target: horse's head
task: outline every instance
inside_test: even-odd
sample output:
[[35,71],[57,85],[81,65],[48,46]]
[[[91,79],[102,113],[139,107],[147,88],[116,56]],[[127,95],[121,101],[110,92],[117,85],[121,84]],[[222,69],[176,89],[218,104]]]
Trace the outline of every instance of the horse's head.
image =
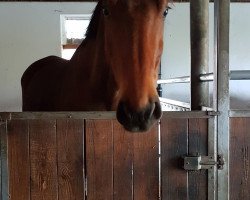
[[160,58],[163,50],[163,32],[164,20],[167,10],[167,0],[103,0],[102,4],[103,8],[102,10],[104,17],[105,54],[106,62],[111,66],[118,89],[117,96],[117,119],[128,131],[147,131],[151,126],[155,122],[161,117],[162,113],[156,88],[156,83],[158,76],[158,67],[160,62]]

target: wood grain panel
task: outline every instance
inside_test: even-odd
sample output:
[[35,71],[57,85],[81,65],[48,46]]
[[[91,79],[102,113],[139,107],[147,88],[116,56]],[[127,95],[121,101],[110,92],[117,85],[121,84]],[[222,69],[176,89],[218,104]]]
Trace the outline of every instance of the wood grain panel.
[[7,199],[9,198],[8,183],[8,173],[7,156],[7,121],[1,120],[0,121],[0,145],[1,149],[0,154],[1,155],[0,160],[0,167],[1,171],[0,173],[1,177],[0,182],[1,183],[0,190],[0,199]]
[[83,154],[83,144],[84,120],[75,120],[64,119],[60,120],[57,120],[57,141],[58,175],[58,192],[59,200],[80,200],[85,199],[84,177]]
[[57,173],[56,136],[56,120],[30,120],[30,153],[31,177],[31,200],[54,200],[58,198],[58,189],[57,191],[58,186]]
[[134,158],[133,161],[133,172],[134,176],[133,180],[134,184],[134,200],[148,200],[159,199],[159,164],[158,141],[158,131],[157,126],[154,126],[149,132],[145,133],[133,133],[133,154]]
[[230,145],[230,200],[249,200],[250,198],[250,142],[250,118],[232,118],[230,121],[231,135],[230,140],[231,138]]
[[184,200],[188,199],[187,182],[188,182],[187,173],[183,168],[183,158],[188,152],[188,145],[187,141],[188,137],[187,131],[188,125],[187,119],[175,119],[165,118],[163,115],[161,122],[161,167],[162,175],[161,173],[162,185],[162,199],[167,200],[169,199],[174,200]]
[[111,120],[86,120],[86,154],[87,176],[87,192],[88,200],[109,200],[113,198],[113,124]]
[[3,176],[2,167],[2,153],[1,155],[2,149],[2,144],[1,146],[2,139],[2,135],[6,134],[6,123],[3,122],[5,121],[0,121],[0,199],[4,199],[2,197],[2,174]]
[[27,120],[11,120],[8,124],[8,155],[9,177],[9,194],[11,200],[30,200],[30,171],[29,148],[29,128]]
[[[189,153],[189,155],[204,155],[204,156],[208,155],[208,123],[207,119],[189,119],[188,129],[189,131],[188,135],[189,141],[188,147]],[[207,183],[208,179],[208,175],[207,170],[200,170],[198,171],[190,171],[188,174],[188,185],[189,199],[199,199],[203,200],[207,199],[208,189],[207,191],[208,185]]]
[[113,163],[114,185],[114,191],[113,198],[117,200],[132,200],[133,198],[133,176],[132,172],[133,156],[133,133],[132,133],[125,131],[123,127],[116,121],[114,121],[114,148]]

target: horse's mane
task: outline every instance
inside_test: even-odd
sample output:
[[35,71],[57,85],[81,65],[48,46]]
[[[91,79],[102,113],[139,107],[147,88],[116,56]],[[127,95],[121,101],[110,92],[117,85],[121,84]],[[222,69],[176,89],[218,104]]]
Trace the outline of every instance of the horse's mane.
[[85,33],[86,39],[88,39],[95,38],[97,34],[99,22],[101,11],[102,9],[101,0],[100,0],[95,8],[94,12],[93,13],[88,27],[86,31],[86,35]]

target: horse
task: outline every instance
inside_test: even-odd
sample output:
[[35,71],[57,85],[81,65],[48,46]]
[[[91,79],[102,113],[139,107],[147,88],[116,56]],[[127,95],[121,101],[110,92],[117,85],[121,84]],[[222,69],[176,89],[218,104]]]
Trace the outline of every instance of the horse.
[[70,60],[65,60],[55,56],[50,56],[39,60],[30,65],[24,73],[21,79],[22,91],[23,111],[116,111],[116,117],[126,130],[133,132],[144,132],[149,130],[155,122],[161,118],[162,112],[158,94],[156,89],[158,76],[158,68],[163,49],[163,35],[164,21],[168,8],[168,4],[167,0],[100,0],[97,4],[94,10],[88,27],[86,33],[86,37],[79,46]]

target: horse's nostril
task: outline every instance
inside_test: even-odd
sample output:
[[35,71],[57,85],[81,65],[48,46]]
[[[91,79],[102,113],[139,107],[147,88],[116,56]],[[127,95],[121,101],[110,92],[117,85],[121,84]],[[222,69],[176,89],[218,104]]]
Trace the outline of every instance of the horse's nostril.
[[159,102],[157,100],[156,102],[149,104],[149,105],[145,111],[144,118],[144,120],[157,120],[161,118],[162,114],[161,106]]
[[134,132],[142,131],[146,131],[153,125],[155,121],[159,120],[162,114],[161,106],[159,102],[157,101],[147,105],[144,109],[139,110],[134,110],[129,107],[129,105],[124,102],[120,102],[118,105],[117,110],[116,116],[117,114],[117,120],[123,125],[126,130]]
[[122,102],[121,101],[118,105],[117,110],[116,116],[117,114],[117,119],[120,123],[124,125],[125,121],[126,123],[127,113],[128,113],[127,108],[125,111],[125,104]]
[[155,106],[154,113],[153,114],[156,120],[160,119],[162,115],[162,111],[161,107],[160,102],[156,101],[158,102],[155,102]]
[[144,119],[146,120],[151,119],[151,118],[154,113],[155,107],[155,103],[152,103],[151,105],[150,103],[144,114]]

